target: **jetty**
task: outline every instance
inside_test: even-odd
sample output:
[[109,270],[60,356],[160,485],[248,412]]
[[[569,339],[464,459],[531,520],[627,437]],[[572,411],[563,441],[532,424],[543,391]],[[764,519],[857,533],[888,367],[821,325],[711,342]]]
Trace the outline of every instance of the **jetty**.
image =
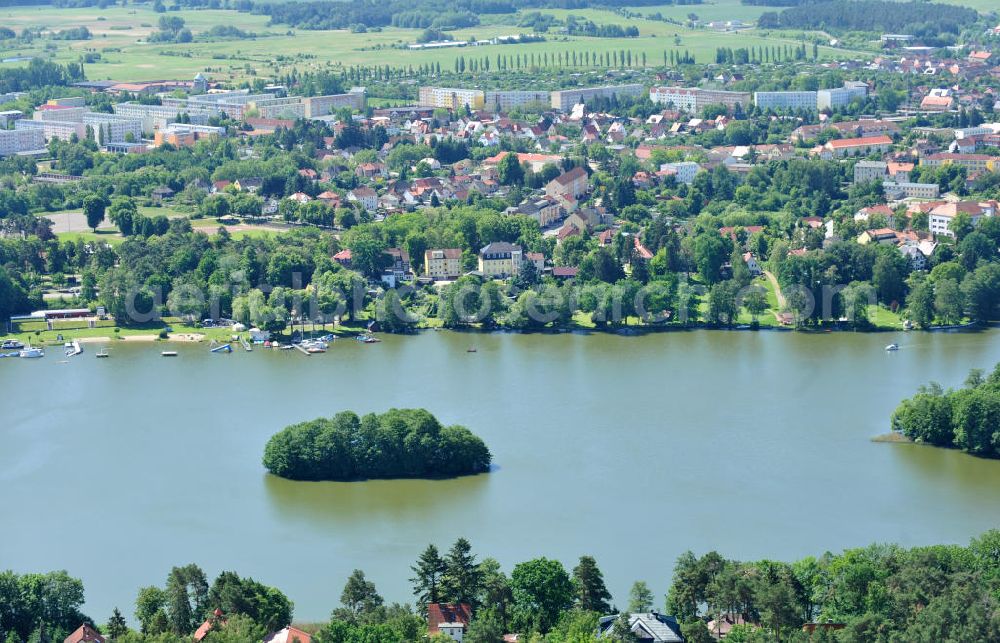
[[292,344],[293,347],[302,353],[307,356],[310,356],[311,354],[306,348],[301,345],[297,343],[296,344]]
[[240,342],[246,352],[252,352],[252,347],[251,345],[246,338],[241,336],[239,339]]
[[225,343],[209,349],[211,353],[232,353],[232,347],[230,343]]

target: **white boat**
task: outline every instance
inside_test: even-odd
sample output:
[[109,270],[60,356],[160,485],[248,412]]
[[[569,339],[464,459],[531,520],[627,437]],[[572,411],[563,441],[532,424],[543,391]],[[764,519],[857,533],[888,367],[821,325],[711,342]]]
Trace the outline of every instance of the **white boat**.
[[888,344],[885,348],[886,351],[898,351],[899,347],[897,343]]
[[74,340],[74,341],[65,343],[65,356],[69,357],[78,355],[82,353],[83,351],[82,347],[78,341]]
[[42,348],[32,347],[30,345],[25,348],[21,350],[18,354],[20,358],[39,358],[44,357],[44,351]]
[[109,356],[108,350],[106,348],[102,348],[96,353],[96,357],[99,358],[108,358]]
[[166,350],[161,352],[161,356],[166,357],[175,357],[178,355],[177,351],[166,351]]

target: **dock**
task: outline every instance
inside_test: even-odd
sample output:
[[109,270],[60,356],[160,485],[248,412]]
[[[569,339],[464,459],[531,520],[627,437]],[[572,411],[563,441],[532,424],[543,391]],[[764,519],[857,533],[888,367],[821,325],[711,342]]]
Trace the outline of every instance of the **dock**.
[[252,351],[252,347],[250,343],[248,342],[246,338],[241,336],[239,339],[240,342],[246,352],[250,352]]
[[293,347],[308,357],[312,354],[299,344],[292,344]]

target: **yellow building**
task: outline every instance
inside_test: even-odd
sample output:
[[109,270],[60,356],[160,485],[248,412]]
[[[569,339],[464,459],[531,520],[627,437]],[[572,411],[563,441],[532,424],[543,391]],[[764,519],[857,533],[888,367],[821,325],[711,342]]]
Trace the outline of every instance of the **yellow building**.
[[478,268],[485,276],[492,278],[503,278],[519,274],[523,259],[523,253],[521,247],[507,242],[493,242],[482,248],[479,253]]
[[453,248],[445,249],[430,249],[426,250],[424,259],[425,275],[437,280],[442,280],[457,279],[461,274],[461,257],[462,253],[461,249]]
[[419,92],[419,99],[418,104],[423,107],[442,108],[457,110],[467,105],[471,110],[479,110],[484,108],[485,102],[485,93],[481,90],[454,88],[428,87],[420,87]]

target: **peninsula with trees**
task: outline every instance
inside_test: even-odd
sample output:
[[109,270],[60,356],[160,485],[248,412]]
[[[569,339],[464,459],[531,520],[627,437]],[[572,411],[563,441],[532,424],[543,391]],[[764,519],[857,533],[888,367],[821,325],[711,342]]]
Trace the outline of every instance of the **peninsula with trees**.
[[294,480],[325,481],[347,481],[377,478],[436,478],[478,474],[489,471],[492,456],[484,442],[465,427],[457,425],[444,426],[429,411],[422,409],[392,409],[382,414],[371,413],[361,417],[350,411],[343,411],[331,418],[321,418],[292,425],[272,436],[265,449],[263,463],[271,474]]

